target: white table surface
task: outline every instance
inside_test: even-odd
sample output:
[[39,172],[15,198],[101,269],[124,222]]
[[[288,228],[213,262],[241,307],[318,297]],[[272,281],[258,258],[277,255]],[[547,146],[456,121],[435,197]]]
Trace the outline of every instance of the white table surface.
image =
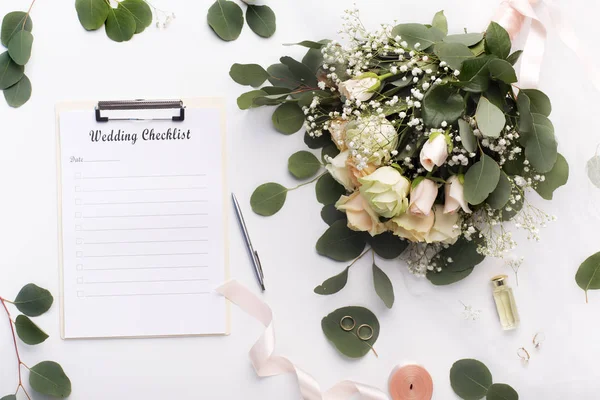
[[[600,197],[585,178],[585,163],[600,142],[598,111],[600,94],[591,87],[576,58],[551,31],[540,87],[550,95],[555,109],[552,115],[562,151],[572,167],[569,184],[557,192],[553,203],[531,198],[560,219],[543,231],[541,244],[522,240],[519,254],[526,257],[515,292],[523,321],[519,330],[502,333],[493,306],[488,279],[495,274],[511,272],[498,260],[485,260],[467,280],[440,289],[411,276],[400,261],[379,262],[395,283],[396,305],[387,311],[371,287],[370,262],[364,259],[351,272],[348,286],[336,296],[319,297],[311,290],[324,279],[340,271],[345,265],[317,256],[313,245],[326,227],[319,217],[320,207],[310,186],[289,194],[284,210],[269,219],[252,214],[247,201],[256,185],[273,180],[289,186],[296,184],[286,169],[288,155],[305,148],[301,133],[288,137],[275,133],[270,124],[271,109],[239,111],[234,99],[247,89],[234,83],[227,74],[232,63],[260,63],[266,67],[284,55],[301,56],[305,49],[280,46],[285,43],[336,36],[342,8],[351,6],[351,1],[283,0],[270,2],[278,17],[278,31],[270,41],[258,38],[246,26],[239,40],[229,44],[216,39],[206,23],[206,12],[213,0],[154,0],[157,6],[176,12],[177,19],[165,32],[152,28],[127,43],[112,43],[103,32],[87,33],[80,27],[72,1],[38,1],[32,12],[35,40],[32,60],[25,69],[33,83],[34,93],[30,102],[19,110],[10,109],[0,100],[0,179],[3,189],[0,199],[0,294],[11,299],[29,281],[48,288],[58,297],[57,224],[54,104],[59,101],[131,98],[227,97],[231,187],[241,199],[255,246],[261,252],[268,290],[264,296],[276,313],[277,352],[291,358],[327,388],[342,379],[354,379],[385,389],[393,366],[411,361],[425,366],[433,376],[436,400],[454,399],[448,376],[452,362],[462,358],[478,358],[489,366],[496,382],[507,382],[517,389],[523,399],[597,399],[597,369],[600,293],[591,292],[588,306],[573,277],[582,260],[600,249],[598,238]],[[73,400],[174,399],[300,399],[293,375],[257,379],[246,354],[263,329],[259,324],[234,306],[232,316],[233,331],[230,337],[130,340],[61,341],[57,305],[37,321],[52,337],[39,347],[20,346],[26,364],[48,359],[60,361],[73,382]],[[359,0],[365,25],[373,27],[394,17],[403,22],[429,22],[435,12],[445,8],[452,32],[484,30],[497,5],[496,0]],[[338,354],[321,332],[320,321],[325,314],[345,305],[363,305],[377,313],[383,329],[376,345],[379,359],[370,354],[360,360],[347,360]],[[598,38],[598,7],[587,0],[572,0],[561,6],[580,36],[591,46]],[[16,386],[16,371],[7,322],[0,313],[0,395],[8,394]],[[232,276],[257,290],[238,228],[232,218],[230,225]],[[531,349],[531,337],[540,330],[548,337],[540,350],[533,350],[530,365],[524,368],[514,352],[523,345]],[[460,301],[483,311],[479,321],[464,321]],[[27,0],[15,0],[0,5],[1,14],[29,7]]]

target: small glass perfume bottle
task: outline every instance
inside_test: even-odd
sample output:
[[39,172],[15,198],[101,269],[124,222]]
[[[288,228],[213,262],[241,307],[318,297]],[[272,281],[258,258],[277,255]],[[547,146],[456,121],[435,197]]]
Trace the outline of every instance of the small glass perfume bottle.
[[507,284],[507,275],[498,275],[491,279],[494,289],[493,294],[499,318],[503,329],[506,330],[511,330],[517,328],[520,322],[520,320],[513,293],[513,291]]

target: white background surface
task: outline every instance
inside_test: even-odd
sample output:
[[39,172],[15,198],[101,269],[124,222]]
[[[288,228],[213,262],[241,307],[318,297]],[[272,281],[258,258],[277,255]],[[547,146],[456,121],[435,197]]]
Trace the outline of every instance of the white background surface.
[[[585,176],[585,163],[600,142],[598,127],[599,94],[590,86],[579,62],[551,31],[540,87],[553,99],[553,118],[561,150],[571,165],[570,184],[558,191],[553,202],[535,201],[560,219],[542,232],[542,243],[522,242],[519,254],[526,257],[516,292],[523,325],[515,332],[503,333],[495,316],[488,279],[496,273],[510,272],[500,261],[486,260],[469,278],[451,287],[435,288],[410,276],[400,261],[379,263],[394,281],[397,302],[392,310],[386,310],[371,288],[370,264],[365,260],[352,269],[348,286],[336,296],[320,297],[312,293],[313,287],[345,266],[317,256],[314,244],[326,227],[319,217],[320,207],[310,186],[291,193],[283,210],[269,220],[252,214],[247,199],[258,184],[273,180],[289,186],[296,184],[286,171],[287,156],[304,147],[301,133],[287,138],[272,130],[269,110],[238,111],[234,99],[246,89],[228,79],[229,66],[235,62],[269,65],[283,55],[301,56],[305,50],[279,46],[284,43],[335,36],[342,7],[351,6],[351,1],[271,1],[278,18],[278,33],[270,40],[259,39],[246,26],[238,42],[225,43],[215,38],[206,23],[206,12],[212,1],[154,0],[157,6],[176,12],[177,20],[165,32],[152,28],[125,44],[109,41],[104,32],[86,33],[79,24],[72,1],[39,1],[33,11],[35,41],[33,57],[26,70],[35,87],[32,101],[15,111],[0,101],[0,179],[3,189],[0,199],[0,294],[12,299],[22,285],[32,281],[58,294],[54,104],[59,101],[128,98],[170,98],[208,96],[227,96],[231,186],[242,202],[255,246],[261,254],[267,280],[266,299],[276,312],[277,350],[314,375],[325,389],[341,379],[355,379],[385,389],[388,375],[396,364],[410,362],[422,363],[433,376],[436,400],[454,399],[447,376],[453,362],[461,358],[478,358],[487,364],[497,381],[513,385],[524,399],[596,399],[600,293],[591,293],[588,306],[574,280],[575,270],[586,257],[599,250],[598,235],[600,195],[592,189]],[[233,307],[233,334],[229,337],[176,339],[60,341],[57,306],[37,321],[52,337],[36,349],[21,345],[23,358],[29,365],[45,359],[60,361],[73,382],[73,400],[128,399],[300,399],[293,376],[257,379],[246,354],[262,331],[260,324]],[[359,1],[365,24],[371,27],[394,17],[403,22],[429,22],[435,12],[445,8],[452,32],[484,30],[497,4],[496,0]],[[383,329],[376,345],[379,359],[370,354],[358,361],[344,360],[321,334],[320,319],[336,308],[348,305],[365,305],[378,314]],[[581,37],[592,46],[598,35],[597,6],[587,0],[572,0],[560,6]],[[0,396],[16,388],[16,371],[7,322],[0,315]],[[234,219],[230,224],[232,276],[256,289],[256,284]],[[462,320],[460,300],[483,311],[479,322]],[[529,367],[523,367],[514,352],[523,345],[533,352]],[[0,13],[27,8],[29,1],[15,0],[1,4]],[[531,349],[531,337],[540,329],[548,337],[540,351]]]

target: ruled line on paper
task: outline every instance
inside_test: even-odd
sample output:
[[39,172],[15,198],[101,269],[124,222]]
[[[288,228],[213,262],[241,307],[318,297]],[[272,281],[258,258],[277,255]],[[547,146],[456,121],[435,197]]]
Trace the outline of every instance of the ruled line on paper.
[[83,297],[124,297],[147,296],[162,296],[185,295],[191,295],[210,294],[211,292],[206,291],[202,292],[197,292],[175,293],[155,293],[133,294],[104,294],[86,295],[81,296]]
[[183,177],[206,177],[206,174],[175,174],[173,175],[154,175],[120,176],[83,176],[79,179],[87,180],[102,179],[119,179],[142,178],[160,178]]
[[115,244],[130,244],[153,243],[170,243],[193,242],[207,242],[209,239],[184,239],[180,240],[159,240],[137,241],[117,241],[95,242],[85,242],[81,244],[88,245],[92,245]]
[[157,253],[135,254],[129,254],[107,255],[99,255],[83,256],[83,258],[98,258],[119,257],[134,257],[157,256],[171,256],[194,255],[205,255],[209,253],[205,252],[193,252],[191,253]]
[[89,163],[93,163],[110,162],[120,162],[120,160],[83,160],[84,164],[85,162]]
[[188,227],[163,227],[141,228],[117,228],[95,229],[83,229],[80,231],[86,231],[90,232],[99,231],[133,231],[154,230],[158,230],[181,229],[205,229],[209,226],[190,226]]
[[183,214],[153,214],[137,215],[133,214],[129,215],[118,215],[96,216],[82,216],[82,218],[87,219],[110,218],[124,218],[147,217],[164,217],[187,216],[207,216],[209,213],[185,213]]
[[77,192],[84,193],[107,192],[126,192],[149,191],[159,191],[182,190],[196,190],[207,189],[207,186],[200,186],[196,187],[189,187],[167,188],[148,188],[126,189],[100,189],[84,190],[80,190]]
[[112,284],[143,283],[151,283],[174,282],[191,282],[206,281],[210,280],[206,278],[197,278],[195,279],[168,279],[146,280],[142,280],[110,281],[85,281],[81,284]]
[[156,266],[134,267],[127,267],[117,268],[113,267],[101,268],[82,268],[82,270],[89,271],[110,271],[129,270],[133,270],[156,269],[187,269],[204,268],[208,268],[208,265],[194,265],[190,266]]
[[86,206],[89,205],[118,205],[141,204],[166,204],[181,203],[208,202],[208,200],[178,200],[174,201],[149,201],[127,202],[109,202],[89,203],[87,202],[80,205]]

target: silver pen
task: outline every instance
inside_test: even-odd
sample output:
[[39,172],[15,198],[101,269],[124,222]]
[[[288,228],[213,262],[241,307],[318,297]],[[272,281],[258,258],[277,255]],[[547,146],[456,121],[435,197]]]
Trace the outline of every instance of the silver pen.
[[255,271],[256,277],[262,290],[265,291],[264,276],[259,256],[257,251],[253,248],[246,224],[239,204],[235,195],[232,192],[232,198],[234,207],[238,221],[244,237],[247,249],[253,265]]

